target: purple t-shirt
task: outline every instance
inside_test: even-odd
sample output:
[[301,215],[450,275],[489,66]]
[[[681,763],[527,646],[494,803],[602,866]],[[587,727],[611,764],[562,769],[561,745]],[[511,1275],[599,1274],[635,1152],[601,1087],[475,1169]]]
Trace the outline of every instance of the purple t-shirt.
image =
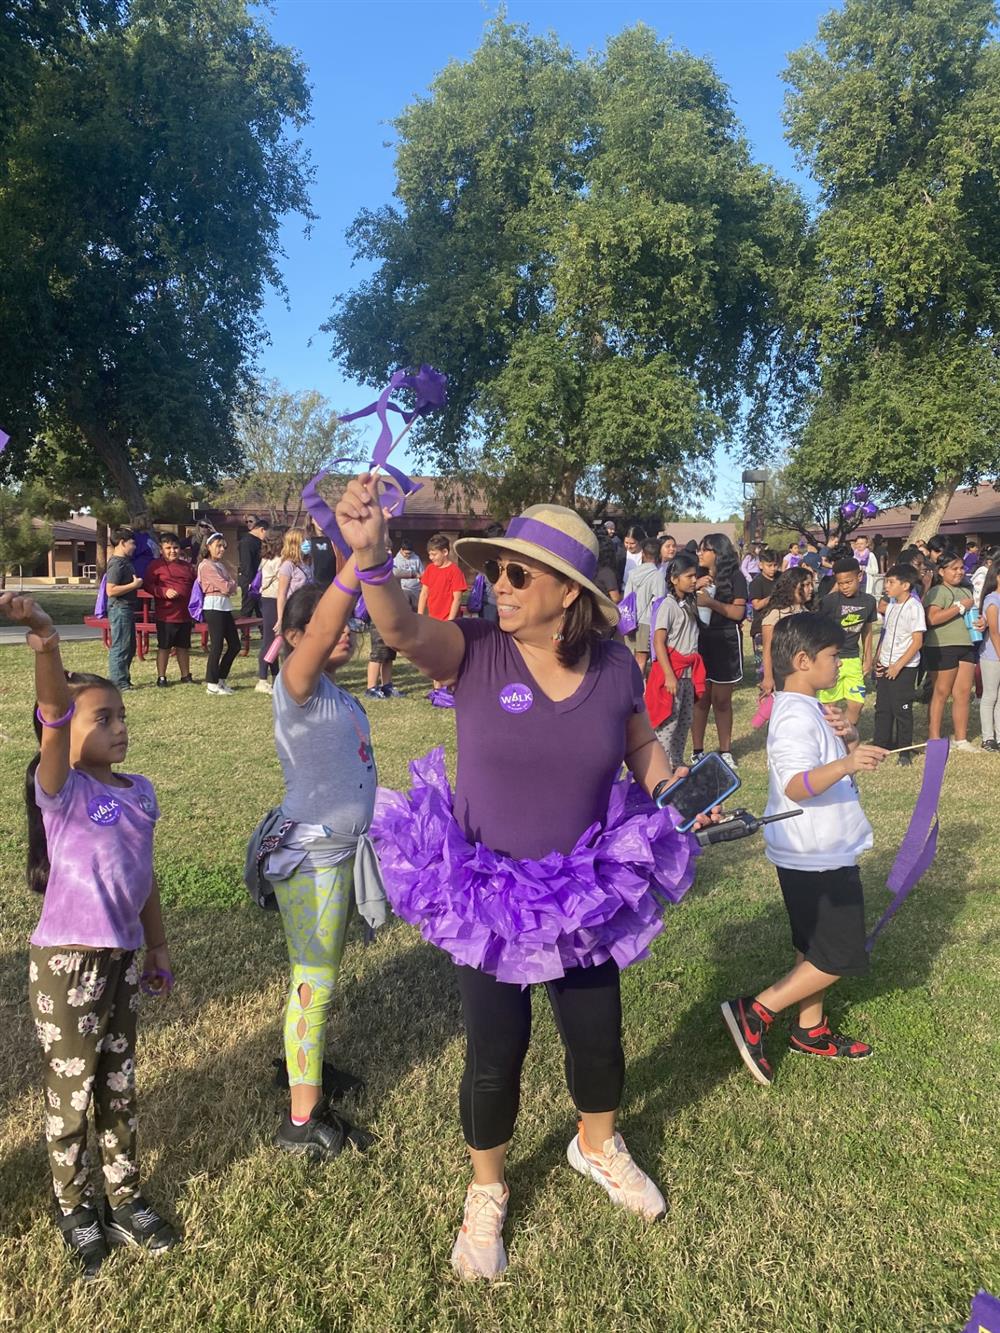
[[465,656],[454,688],[458,758],[454,813],[467,838],[511,857],[539,859],[554,851],[569,853],[587,827],[605,820],[612,785],[619,773],[626,751],[626,729],[633,714],[644,712],[643,678],[624,642],[604,640],[594,646],[587,672],[572,696],[554,703],[537,686],[511,635],[490,622],[463,618],[456,622],[465,637]]
[[55,797],[43,792],[36,775],[35,792],[45,828],[51,869],[42,912],[30,943],[39,947],[82,946],[88,948],[138,949],[144,941],[139,915],[152,888],[154,827],[160,813],[152,784],[140,775],[120,774],[133,785],[126,787],[109,787],[81,771],[72,768],[62,789]]

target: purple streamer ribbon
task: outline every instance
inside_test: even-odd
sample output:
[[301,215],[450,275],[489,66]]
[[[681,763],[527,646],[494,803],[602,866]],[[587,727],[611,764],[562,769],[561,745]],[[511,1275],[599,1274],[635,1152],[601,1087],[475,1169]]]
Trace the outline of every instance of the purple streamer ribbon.
[[878,937],[933,861],[936,852],[939,828],[937,811],[950,744],[947,739],[928,741],[922,786],[909,825],[887,879],[887,885],[894,897],[866,941],[866,948],[870,953]]
[[0,453],[2,453],[8,444],[10,437],[4,430],[0,429]]
[[981,1289],[973,1300],[970,1319],[961,1333],[1000,1333],[1000,1300]]
[[[387,460],[398,440],[394,440],[388,417],[389,411],[398,412],[407,428],[417,417],[444,406],[447,400],[447,376],[425,364],[415,372],[400,370],[394,373],[387,387],[374,402],[352,413],[340,415],[340,421],[348,423],[377,413],[381,428],[369,466],[373,470],[380,467],[394,482],[383,489],[380,499],[381,505],[397,517],[404,512],[407,498],[421,488],[422,484],[415,482]],[[332,510],[319,493],[316,485],[330,474],[325,469],[309,481],[302,492],[303,505],[314,521],[344,557],[350,557],[352,551],[341,534]],[[416,400],[414,408],[408,412],[391,401],[392,392],[401,388],[412,390]],[[333,467],[350,462],[344,458],[334,460]]]

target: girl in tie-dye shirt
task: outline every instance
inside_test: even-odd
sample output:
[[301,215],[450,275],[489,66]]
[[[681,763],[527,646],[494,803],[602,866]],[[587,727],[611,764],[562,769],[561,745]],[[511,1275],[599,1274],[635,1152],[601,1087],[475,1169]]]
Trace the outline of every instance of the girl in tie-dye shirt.
[[[0,614],[27,627],[27,644],[35,653],[36,703],[34,722],[41,749],[27,770],[28,886],[46,896],[29,951],[29,996],[37,1033],[45,1055],[45,1133],[61,1233],[87,1279],[95,1276],[111,1245],[130,1244],[161,1252],[178,1242],[178,1233],[141,1197],[136,1147],[135,1038],[139,993],[137,951],[145,945],[144,976],[149,990],[165,993],[173,983],[153,867],[153,835],[159,809],[149,780],[114,770],[125,758],[128,741],[124,704],[117,688],[100,676],[64,673],[57,634],[48,615],[30,597],[1,593]],[[87,1145],[88,1112],[93,1108],[106,1194],[98,1206]]]

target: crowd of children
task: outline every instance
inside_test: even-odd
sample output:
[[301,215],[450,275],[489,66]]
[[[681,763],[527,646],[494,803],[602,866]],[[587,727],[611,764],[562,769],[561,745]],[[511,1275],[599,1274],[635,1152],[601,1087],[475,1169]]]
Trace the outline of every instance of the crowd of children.
[[[137,573],[135,533],[116,531],[106,587],[113,636],[107,678],[64,672],[57,629],[31,597],[0,593],[0,614],[24,626],[35,661],[35,729],[40,748],[28,771],[29,883],[46,896],[29,952],[29,1001],[45,1060],[45,1130],[57,1224],[86,1276],[92,1277],[117,1243],[166,1251],[180,1235],[142,1195],[136,1142],[135,1035],[140,990],[166,995],[174,982],[152,862],[158,800],[148,779],[119,771],[129,743],[123,701],[134,644],[134,600],[141,587],[153,598],[157,628],[157,686],[167,686],[170,655],[176,654],[181,682],[191,683],[190,634],[196,615],[210,626],[207,692],[225,695],[238,644],[232,605],[237,588],[259,606],[263,626],[257,688],[272,695],[276,746],[285,784],[283,801],[258,830],[257,867],[280,912],[291,964],[283,1033],[289,1104],[274,1141],[286,1151],[325,1158],[372,1141],[331,1106],[331,1093],[353,1082],[323,1060],[326,1025],[352,909],[373,928],[386,919],[386,896],[370,836],[378,781],[365,709],[335,679],[352,653],[357,593],[393,583],[399,604],[372,633],[366,698],[392,698],[397,619],[417,645],[427,637],[399,608],[443,624],[458,620],[468,585],[443,533],[430,538],[427,568],[407,544],[359,577],[353,559],[323,586],[312,563],[317,532],[257,526],[251,531],[258,545],[232,569],[221,533],[205,531],[197,563],[186,558],[176,534],[161,534],[159,551]],[[867,1042],[835,1032],[825,1009],[825,993],[840,978],[868,970],[859,855],[872,846],[872,830],[861,809],[855,775],[876,769],[894,750],[908,764],[921,673],[931,676],[929,734],[938,735],[950,696],[957,748],[972,749],[965,731],[977,665],[981,672],[983,749],[1000,752],[1000,550],[957,552],[941,542],[904,550],[891,568],[860,538],[851,551],[795,544],[784,559],[762,546],[741,561],[727,536],[709,533],[694,552],[665,535],[654,541],[632,529],[622,545],[618,592],[634,598],[636,628],[627,639],[645,683],[645,707],[666,773],[700,757],[712,709],[722,758],[732,766],[732,692],[744,679],[742,632],[746,624],[759,662],[761,703],[767,703],[768,815],[801,810],[801,817],[767,826],[765,841],[789,920],[796,962],[782,978],[721,1005],[726,1026],[753,1078],[769,1085],[774,1073],[765,1048],[777,1015],[795,1009],[788,1045],[796,1054],[856,1061],[872,1054]],[[546,565],[497,560],[486,551],[480,574],[495,595],[481,600],[478,613],[503,629],[520,622]],[[588,670],[565,644],[577,630],[564,578],[545,604],[558,631],[540,646],[577,674]],[[601,560],[620,561],[610,534],[600,534],[584,580],[610,624],[616,601],[600,580]],[[95,1195],[86,1135],[93,1111],[106,1197]],[[863,744],[857,727],[872,683],[875,690],[874,742]],[[454,707],[453,678],[433,681],[432,702]],[[525,706],[499,693],[502,728]],[[488,642],[467,624],[441,643]],[[635,667],[628,712],[643,714]],[[608,1161],[626,1152],[612,1121]],[[576,1168],[593,1175],[593,1161],[581,1141]],[[417,660],[444,661],[448,654],[412,653]],[[503,549],[502,536],[478,544]]]

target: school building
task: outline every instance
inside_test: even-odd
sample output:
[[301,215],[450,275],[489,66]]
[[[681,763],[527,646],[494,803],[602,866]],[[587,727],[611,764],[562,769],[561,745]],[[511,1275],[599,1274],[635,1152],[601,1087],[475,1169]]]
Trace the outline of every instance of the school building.
[[[939,535],[952,542],[957,549],[964,550],[966,541],[976,537],[984,547],[1000,544],[1000,492],[993,484],[985,483],[974,489],[957,490],[938,528]],[[919,516],[919,506],[897,506],[883,511],[874,519],[864,521],[851,536],[866,535],[873,539],[879,535],[886,538],[892,560],[909,541],[909,535]]]

